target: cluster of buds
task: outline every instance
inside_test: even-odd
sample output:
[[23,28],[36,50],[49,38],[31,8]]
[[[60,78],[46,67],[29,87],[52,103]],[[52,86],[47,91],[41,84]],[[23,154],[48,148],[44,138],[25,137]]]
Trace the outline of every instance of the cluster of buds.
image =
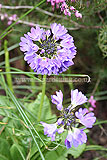
[[[71,90],[71,104],[66,108],[64,108],[62,104],[63,100],[63,94],[61,91],[61,90],[58,92],[56,92],[56,95],[52,95],[52,103],[56,104],[57,109],[60,111],[61,111],[60,117],[58,119],[56,123],[52,124],[48,124],[44,122],[41,122],[44,128],[44,134],[48,136],[49,137],[51,137],[51,141],[55,141],[56,134],[60,134],[64,132],[64,131],[68,131],[68,134],[65,140],[65,144],[67,148],[68,149],[72,147],[72,146],[77,147],[79,146],[77,145],[81,145],[87,141],[87,136],[84,130],[87,128],[92,128],[92,125],[95,123],[96,119],[96,118],[92,112],[88,113],[86,108],[82,109],[83,108],[79,108],[79,110],[77,110],[77,106],[81,105],[86,102],[87,102],[87,97],[76,89],[75,90]],[[82,125],[85,127],[81,127],[80,129],[80,125]]]
[[[54,10],[56,4],[56,8],[59,8],[60,6],[62,13],[63,11],[64,15],[65,15],[68,16],[66,15],[71,16],[71,13],[74,13],[77,18],[82,18],[82,14],[80,13],[78,13],[80,12],[73,7],[74,6],[70,6],[67,4],[67,0],[47,0],[47,2],[50,2],[52,6],[53,10]],[[71,0],[71,2],[77,2],[75,0]]]

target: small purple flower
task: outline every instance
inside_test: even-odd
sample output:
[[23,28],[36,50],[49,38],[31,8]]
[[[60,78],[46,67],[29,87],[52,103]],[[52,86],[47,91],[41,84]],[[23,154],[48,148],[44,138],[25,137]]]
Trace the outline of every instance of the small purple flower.
[[20,50],[24,52],[25,56],[24,55],[24,59],[37,74],[47,74],[49,75],[54,74],[58,74],[63,72],[67,70],[69,66],[73,65],[73,58],[75,57],[76,53],[76,47],[74,46],[74,42],[72,36],[70,36],[67,32],[66,28],[60,24],[53,23],[51,26],[51,29],[46,31],[37,26],[36,28],[32,27],[30,32],[29,32],[26,34],[24,34],[24,37],[21,37],[21,42],[19,43],[20,47]]
[[61,90],[60,89],[58,93],[56,90],[56,95],[52,95],[52,97],[51,95],[52,103],[57,105],[57,109],[61,111],[63,107],[62,103],[63,101],[63,94]]
[[77,147],[79,146],[77,145],[83,145],[81,144],[86,143],[87,139],[86,133],[82,130],[77,128],[73,128],[73,132],[70,131],[67,136],[66,141],[65,139],[65,144],[67,148],[68,149],[72,147],[72,146]]
[[79,105],[83,104],[83,103],[87,102],[87,99],[85,95],[83,94],[81,93],[83,92],[79,92],[78,89],[74,89],[76,90],[71,90],[71,103],[73,107],[74,108]]
[[55,141],[55,135],[57,131],[57,127],[56,123],[54,124],[48,124],[44,122],[39,122],[43,125],[44,129],[44,135],[48,135],[46,136],[51,137],[51,141]]
[[[94,116],[94,113],[91,112],[90,113],[87,113],[87,109],[85,108],[85,109],[80,108],[79,111],[75,113],[76,117],[79,119],[81,124],[82,124],[88,128],[92,128],[92,126],[95,122],[96,121],[96,117]],[[87,113],[87,114],[86,114]]]
[[44,122],[39,122],[43,125],[44,129],[44,135],[48,135],[46,136],[51,137],[51,141],[55,141],[55,136],[57,131],[58,134],[62,134],[60,133],[64,132],[64,127],[63,126],[59,128],[57,128],[57,124],[56,123],[52,124],[48,124]]
[[58,134],[62,134],[60,133],[64,132],[64,127],[59,127],[61,128],[57,129]]
[[60,118],[57,120],[57,124],[60,125],[63,123],[63,120],[64,119]]

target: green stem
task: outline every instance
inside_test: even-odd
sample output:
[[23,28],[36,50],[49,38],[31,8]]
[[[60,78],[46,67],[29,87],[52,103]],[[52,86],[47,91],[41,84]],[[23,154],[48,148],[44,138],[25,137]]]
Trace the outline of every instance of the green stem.
[[[7,49],[7,40],[5,40],[4,43],[5,59],[5,66],[6,72],[10,72],[10,68],[9,57],[9,53]],[[6,77],[7,83],[9,87],[12,92],[13,93],[14,93],[13,89],[12,80],[11,73],[7,73],[9,74],[6,74]]]
[[5,35],[3,35],[1,39],[2,39],[13,31],[13,29],[9,30],[8,33],[7,31]]
[[[31,82],[32,92],[35,92],[35,80],[32,78]],[[30,72],[34,72],[33,71],[30,67]]]
[[41,101],[38,114],[38,120],[37,118],[38,122],[41,120],[41,117],[43,105],[45,93],[46,83],[46,75],[44,73],[43,78],[43,80],[42,93]]

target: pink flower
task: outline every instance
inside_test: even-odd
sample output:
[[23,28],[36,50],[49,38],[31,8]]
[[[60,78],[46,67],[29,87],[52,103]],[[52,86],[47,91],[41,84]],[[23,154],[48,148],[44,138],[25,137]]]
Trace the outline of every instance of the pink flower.
[[8,23],[6,24],[11,25],[12,23],[12,21],[8,21]]
[[0,16],[1,20],[5,20],[3,19],[5,18],[3,14],[1,14],[1,18]]
[[2,8],[2,4],[0,4],[0,10]]
[[95,105],[96,101],[92,95],[88,101],[91,105],[92,107],[96,108],[96,103]]
[[6,12],[4,15],[5,18],[8,18],[8,14]]
[[[78,12],[74,7],[69,5],[70,4],[67,4],[66,0],[47,0],[47,2],[50,2],[53,10],[54,10],[56,4],[56,8],[61,8],[61,10],[64,14],[65,16],[69,15],[67,16],[71,16],[71,15],[73,11],[74,14],[75,12],[75,16],[78,18],[82,18],[82,14],[80,12],[79,14],[79,10]],[[71,0],[71,2],[77,2],[75,0]],[[71,11],[72,11],[72,12],[71,12]]]
[[74,11],[76,9],[72,6],[70,6],[70,10]]
[[82,14],[78,12],[80,11],[76,10],[75,15],[77,18],[82,18]]

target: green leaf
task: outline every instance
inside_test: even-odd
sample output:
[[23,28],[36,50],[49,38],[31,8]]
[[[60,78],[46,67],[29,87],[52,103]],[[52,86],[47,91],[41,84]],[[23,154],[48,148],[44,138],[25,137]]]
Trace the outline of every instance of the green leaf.
[[0,154],[0,160],[10,160],[4,156]]
[[100,33],[98,39],[98,43],[99,47],[103,53],[103,56],[106,57],[107,57],[107,26],[104,26],[100,31]]
[[[8,97],[0,95],[0,107],[2,107],[2,108],[0,108],[0,115],[2,115],[2,116],[6,116],[6,114],[4,110],[5,110],[5,108],[7,108],[7,107],[13,107],[13,103],[8,99]],[[8,111],[10,111],[8,110]],[[8,113],[9,113],[9,112]]]
[[45,157],[46,160],[49,160],[51,156],[51,160],[55,160],[56,159],[57,160],[58,159],[58,155],[56,151],[48,151]]
[[69,154],[73,156],[74,158],[78,158],[82,153],[85,149],[86,145],[87,144],[81,144],[83,145],[79,145],[77,148],[73,147],[68,150],[67,151],[66,147],[62,148],[64,147],[58,147],[56,150],[52,151],[48,151],[45,156],[45,159],[48,160],[49,160],[49,157],[51,157],[51,160],[53,160],[57,159],[58,160],[63,160],[61,159],[66,160],[67,160],[67,155]]
[[[52,119],[53,117],[54,121],[56,120],[56,116],[54,115],[52,115],[50,104],[48,97],[45,95],[43,104],[43,108],[41,118],[42,122],[43,120]],[[41,99],[42,93],[39,93],[36,100],[33,102],[29,104],[27,103],[24,105],[36,116],[37,116],[39,109]]]
[[88,145],[87,147],[86,145],[85,151],[92,150],[100,150],[107,151],[107,148],[104,147],[99,145]]
[[10,147],[8,142],[7,141],[7,140],[0,138],[0,155],[4,157],[4,158],[5,159],[1,158],[0,159],[3,160],[8,158],[8,160],[11,160],[10,151]]
[[0,95],[0,105],[2,106],[6,106],[4,107],[9,106],[13,106],[13,103],[10,101],[8,97]]
[[81,144],[83,145],[79,145],[77,148],[73,147],[66,152],[65,155],[66,156],[68,155],[66,154],[71,154],[74,158],[78,158],[82,153],[85,149],[86,145],[87,144]]
[[[12,159],[12,160],[16,159],[14,160],[24,160],[23,155],[22,157],[21,152],[25,155],[25,151],[24,150],[21,146],[17,145],[19,146],[17,148],[16,144],[13,144],[11,148],[10,147],[10,151]],[[18,149],[19,147],[21,151],[20,153]]]
[[[34,142],[31,148],[30,155],[31,156],[29,156],[31,160],[33,158],[34,160],[34,156],[35,158],[36,154],[40,153],[38,151],[38,149],[35,144]],[[43,146],[43,144],[41,143],[39,145],[41,149]],[[40,141],[39,140],[39,142],[40,142]],[[38,154],[38,156],[39,156],[39,155]],[[40,158],[41,158],[41,157],[40,156]]]
[[[64,148],[60,146],[56,149],[54,150],[45,150],[45,159],[48,160],[49,160],[51,156],[51,160],[56,160],[54,159],[59,160],[66,160],[66,157],[64,155],[67,150],[65,146]],[[51,146],[51,148],[52,148],[52,147]],[[38,160],[39,160],[39,159],[38,158]]]

